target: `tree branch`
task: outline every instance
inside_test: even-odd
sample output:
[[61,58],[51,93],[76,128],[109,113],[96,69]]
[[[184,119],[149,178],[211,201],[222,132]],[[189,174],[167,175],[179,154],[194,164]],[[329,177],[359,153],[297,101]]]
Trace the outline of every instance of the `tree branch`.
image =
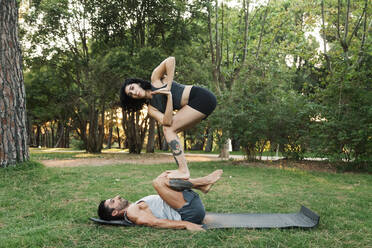
[[250,0],[247,0],[247,4],[246,5],[245,0],[243,0],[243,7],[245,16],[244,23],[245,27],[244,32],[244,47],[243,51],[244,51],[243,55],[242,64],[244,64],[246,57],[247,52],[248,36],[248,27],[249,10]]
[[326,42],[325,26],[324,9],[324,0],[321,1],[321,5],[322,23],[322,29],[323,47],[324,45],[323,49],[324,49],[323,53],[326,59],[327,65],[327,67],[331,74],[332,74],[331,62],[330,61],[329,57],[327,53],[326,46]]
[[357,24],[356,24],[354,29],[347,43],[348,43],[349,46],[350,44],[350,43],[353,37],[359,28],[359,26],[364,15],[365,15],[367,7],[367,2],[369,1],[365,1],[365,3],[362,14],[361,15],[358,19]]
[[266,7],[264,15],[264,20],[262,21],[261,30],[260,34],[259,41],[257,48],[256,55],[256,60],[258,57],[258,55],[261,47],[262,39],[264,31],[264,26],[266,21],[269,3],[271,1],[269,1],[267,6]]
[[212,64],[215,65],[215,59],[214,50],[212,34],[211,16],[210,2],[209,1],[207,5],[208,19],[208,26],[209,34],[210,48],[212,60]]
[[[363,33],[362,40],[359,52],[357,64],[359,66],[361,64],[363,57],[364,50],[364,46],[366,38],[367,30],[367,13],[365,10],[364,14],[364,18]],[[367,6],[368,0],[365,0],[365,9],[367,9]],[[369,27],[368,25],[368,29],[369,31]]]
[[340,29],[340,3],[341,5],[340,0],[338,0],[338,4],[337,19],[337,35],[339,39],[340,40],[341,40]]
[[347,0],[347,11],[345,17],[345,28],[344,37],[343,41],[345,45],[349,45],[346,42],[347,37],[348,33],[349,25],[349,20],[350,4],[350,0]]

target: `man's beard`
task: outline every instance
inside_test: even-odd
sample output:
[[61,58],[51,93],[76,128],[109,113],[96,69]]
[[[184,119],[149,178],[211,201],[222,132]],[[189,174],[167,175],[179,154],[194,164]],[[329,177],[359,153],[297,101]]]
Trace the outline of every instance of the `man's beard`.
[[125,209],[129,204],[128,200],[124,199],[122,200],[124,201],[120,202],[120,210]]

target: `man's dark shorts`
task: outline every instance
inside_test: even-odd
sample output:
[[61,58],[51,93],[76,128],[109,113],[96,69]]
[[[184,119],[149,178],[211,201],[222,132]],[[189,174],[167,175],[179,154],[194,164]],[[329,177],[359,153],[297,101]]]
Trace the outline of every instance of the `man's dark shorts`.
[[186,201],[185,205],[181,208],[175,210],[181,215],[181,219],[184,221],[188,221],[197,224],[201,224],[205,216],[205,209],[200,198],[198,194],[191,190],[184,190],[183,193],[184,200]]

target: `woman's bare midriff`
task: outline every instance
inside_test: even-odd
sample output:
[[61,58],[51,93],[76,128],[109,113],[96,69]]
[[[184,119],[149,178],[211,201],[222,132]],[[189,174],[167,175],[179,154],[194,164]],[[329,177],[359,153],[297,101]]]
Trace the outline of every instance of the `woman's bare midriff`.
[[193,86],[189,85],[185,85],[185,87],[182,95],[181,102],[182,103],[180,103],[182,107],[188,104],[189,100],[190,93],[191,89]]

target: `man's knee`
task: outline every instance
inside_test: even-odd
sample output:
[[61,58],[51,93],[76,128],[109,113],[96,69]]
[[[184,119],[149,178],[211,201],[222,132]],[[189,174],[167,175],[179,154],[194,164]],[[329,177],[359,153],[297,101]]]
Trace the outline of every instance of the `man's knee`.
[[186,180],[180,179],[169,179],[169,187],[174,190],[177,191],[182,191],[192,189],[193,185],[192,183]]
[[168,185],[167,184],[167,180],[170,180],[166,178],[166,174],[165,172],[163,173],[153,180],[152,184],[155,189],[160,187]]

